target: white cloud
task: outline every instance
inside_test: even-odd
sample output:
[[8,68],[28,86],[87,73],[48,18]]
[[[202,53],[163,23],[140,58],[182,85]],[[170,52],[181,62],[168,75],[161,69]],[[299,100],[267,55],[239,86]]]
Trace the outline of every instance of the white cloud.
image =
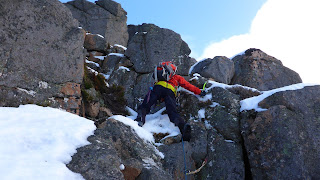
[[230,57],[249,48],[257,48],[278,59],[281,60],[284,65],[295,71],[300,75],[304,82],[313,83],[320,83],[320,73],[319,69],[320,61],[320,56],[318,55],[320,39],[320,10],[320,0],[268,0],[257,13],[251,25],[250,33],[234,36],[220,42],[213,43],[206,47],[203,54],[199,59],[210,58],[219,55]]

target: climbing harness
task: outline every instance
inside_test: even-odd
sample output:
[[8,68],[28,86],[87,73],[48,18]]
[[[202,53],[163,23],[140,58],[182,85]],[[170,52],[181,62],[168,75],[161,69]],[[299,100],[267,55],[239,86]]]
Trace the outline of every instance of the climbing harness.
[[173,91],[176,97],[177,93],[177,88],[176,88],[171,84],[169,82],[163,81],[159,81],[154,84],[156,85],[160,85]]

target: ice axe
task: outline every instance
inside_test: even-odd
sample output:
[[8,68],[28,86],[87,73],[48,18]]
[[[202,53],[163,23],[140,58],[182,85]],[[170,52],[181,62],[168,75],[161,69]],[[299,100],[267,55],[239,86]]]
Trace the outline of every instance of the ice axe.
[[203,86],[203,89],[202,89],[204,92],[207,82],[207,81],[206,81]]

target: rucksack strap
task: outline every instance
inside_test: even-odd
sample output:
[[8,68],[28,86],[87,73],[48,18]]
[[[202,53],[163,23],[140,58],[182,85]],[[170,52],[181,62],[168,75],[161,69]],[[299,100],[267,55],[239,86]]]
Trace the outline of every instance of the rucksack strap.
[[155,66],[154,71],[154,76],[155,82],[158,82],[157,71],[158,66]]

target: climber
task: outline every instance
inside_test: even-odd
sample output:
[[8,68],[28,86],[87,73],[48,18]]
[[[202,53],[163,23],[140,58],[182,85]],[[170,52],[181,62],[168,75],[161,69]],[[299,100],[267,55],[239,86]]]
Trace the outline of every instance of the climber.
[[182,76],[175,74],[177,69],[175,65],[171,62],[163,62],[158,65],[160,66],[155,67],[155,71],[153,75],[155,82],[153,87],[151,87],[148,93],[145,97],[143,103],[139,106],[137,111],[138,113],[137,118],[134,120],[138,122],[138,125],[142,127],[145,122],[145,117],[150,111],[151,106],[155,104],[159,100],[165,102],[167,113],[171,122],[175,124],[180,130],[182,137],[184,141],[189,141],[191,138],[191,126],[183,120],[180,116],[177,111],[176,104],[176,99],[177,89],[179,85],[197,95],[204,96],[206,95],[206,92],[201,90],[197,87],[191,84],[182,77]]

